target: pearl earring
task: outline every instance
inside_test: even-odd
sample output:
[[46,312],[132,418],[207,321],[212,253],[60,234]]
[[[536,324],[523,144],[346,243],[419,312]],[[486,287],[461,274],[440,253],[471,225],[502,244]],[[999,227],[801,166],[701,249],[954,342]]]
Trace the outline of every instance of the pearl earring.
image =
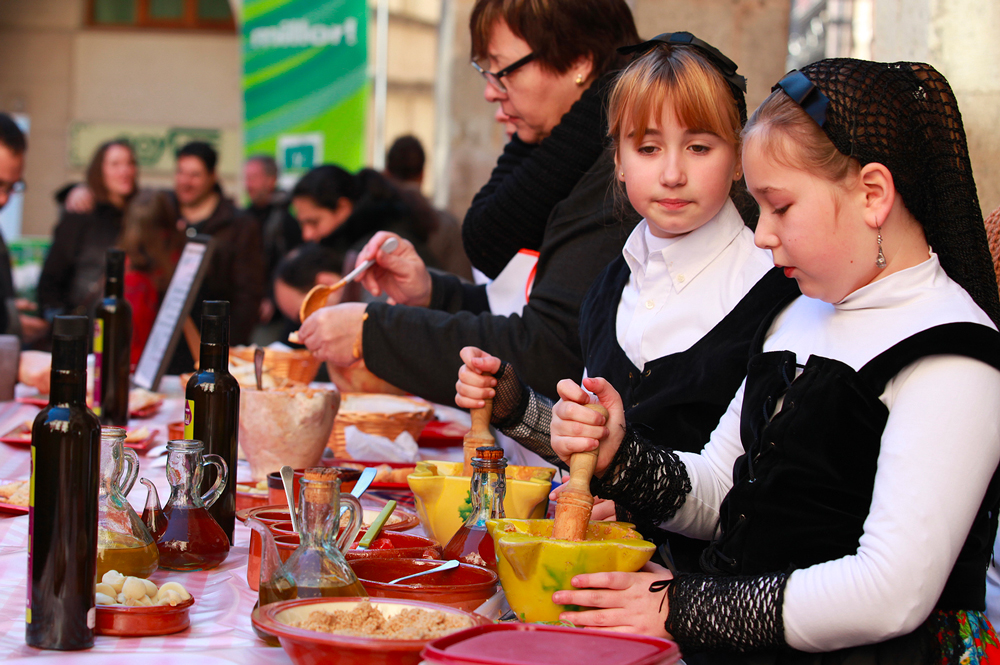
[[620,174],[619,174],[621,178],[624,178],[624,171],[620,171]]
[[882,243],[882,238],[879,225],[877,225],[877,239],[878,251],[877,258],[875,263],[876,267],[880,269],[884,269],[887,264],[886,259],[883,252]]

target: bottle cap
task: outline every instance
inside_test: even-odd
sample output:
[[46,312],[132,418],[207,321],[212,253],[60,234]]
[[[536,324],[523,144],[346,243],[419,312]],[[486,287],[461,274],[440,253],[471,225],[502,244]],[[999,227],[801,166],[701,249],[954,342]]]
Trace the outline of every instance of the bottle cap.
[[89,332],[89,320],[87,316],[66,315],[64,316],[55,316],[53,324],[53,339],[68,340],[86,339]]
[[230,313],[230,305],[229,301],[215,300],[205,300],[202,305],[202,317],[209,316],[229,317]]
[[110,281],[115,280],[119,281],[123,280],[126,256],[124,250],[112,248],[107,250],[106,257],[106,279]]

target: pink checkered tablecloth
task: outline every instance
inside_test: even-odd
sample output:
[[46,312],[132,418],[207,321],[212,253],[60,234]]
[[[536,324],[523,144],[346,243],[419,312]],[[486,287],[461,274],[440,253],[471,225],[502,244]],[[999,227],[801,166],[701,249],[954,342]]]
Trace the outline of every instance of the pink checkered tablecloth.
[[[217,569],[189,573],[158,571],[149,579],[159,584],[172,579],[182,583],[196,599],[191,611],[191,628],[175,635],[139,638],[96,637],[93,649],[77,652],[43,651],[26,646],[24,641],[27,562],[28,519],[27,515],[0,519],[0,661],[8,664],[31,660],[32,665],[48,663],[98,663],[102,665],[152,665],[186,663],[236,663],[250,665],[291,662],[283,650],[266,646],[252,631],[250,615],[258,595],[246,583],[249,536],[250,530],[237,523],[235,543],[226,561]],[[30,450],[26,447],[0,443],[0,479],[27,479],[30,473]],[[19,423],[33,418],[39,408],[15,403],[0,403],[0,432],[7,432]],[[163,501],[168,495],[162,458],[140,457],[141,475],[155,481]],[[153,425],[161,428],[160,442],[165,441],[163,423],[178,419],[182,408],[180,399],[168,399]],[[129,498],[140,507],[145,495],[138,483]],[[135,423],[150,425],[148,420]]]

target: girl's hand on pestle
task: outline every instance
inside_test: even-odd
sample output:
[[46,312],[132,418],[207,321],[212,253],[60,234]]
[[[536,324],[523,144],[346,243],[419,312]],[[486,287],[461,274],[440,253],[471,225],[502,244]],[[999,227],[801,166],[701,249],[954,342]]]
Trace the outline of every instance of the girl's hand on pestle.
[[557,604],[597,608],[578,612],[561,612],[559,619],[579,627],[591,627],[619,632],[671,638],[664,628],[669,608],[665,590],[658,592],[650,592],[649,586],[656,581],[671,579],[672,575],[668,570],[654,564],[647,564],[642,572],[630,573],[619,572],[578,575],[571,580],[576,590],[565,590],[554,592],[552,599]]
[[[375,296],[380,296],[383,292],[387,294],[390,304],[399,304],[423,307],[429,306],[431,299],[431,278],[426,266],[410,242],[392,233],[381,231],[373,236],[358,254],[356,261],[357,266],[369,259],[375,259],[376,263],[363,273],[359,280],[366,290]],[[392,253],[381,252],[381,245],[391,237],[395,237],[399,243],[399,247]]]
[[[583,380],[584,387],[596,396],[596,400],[572,380],[564,379],[557,384],[557,391],[561,398],[554,406],[550,431],[552,448],[560,458],[567,463],[573,453],[599,449],[595,474],[600,477],[610,464],[624,437],[624,411],[620,396],[608,382],[601,378],[589,377]],[[600,414],[584,405],[598,400],[610,413],[607,422]]]
[[489,354],[476,347],[469,346],[464,348],[459,352],[464,365],[459,368],[455,402],[458,407],[467,409],[482,408],[486,405],[484,399],[490,399],[495,396],[497,380],[492,376],[500,370],[501,360]]
[[[594,503],[591,515],[591,521],[614,521],[616,518],[616,508],[614,500],[609,500],[594,496]],[[553,502],[558,502],[558,496],[567,485],[570,477],[567,476],[562,483],[550,492],[549,500]]]

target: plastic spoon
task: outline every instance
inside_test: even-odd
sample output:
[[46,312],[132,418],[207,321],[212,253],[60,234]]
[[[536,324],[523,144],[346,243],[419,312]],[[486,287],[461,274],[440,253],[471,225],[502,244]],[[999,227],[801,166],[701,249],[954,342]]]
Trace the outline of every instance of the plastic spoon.
[[409,579],[457,568],[461,563],[457,560],[449,560],[443,564],[427,570],[392,580],[387,584],[396,584]]
[[367,550],[370,545],[378,535],[396,507],[397,503],[395,500],[390,500],[385,505],[359,542],[357,549],[361,551]]
[[287,502],[289,507],[290,517],[294,531],[298,532],[294,498],[294,488],[293,481],[294,471],[288,464],[281,467],[280,471]]

